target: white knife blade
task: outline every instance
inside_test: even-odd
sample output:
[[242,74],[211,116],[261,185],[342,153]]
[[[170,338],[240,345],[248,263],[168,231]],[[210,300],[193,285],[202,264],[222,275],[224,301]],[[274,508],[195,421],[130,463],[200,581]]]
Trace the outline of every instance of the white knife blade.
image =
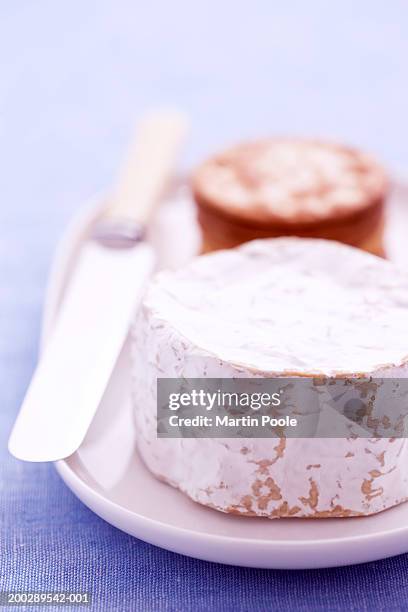
[[88,243],[84,248],[60,310],[52,336],[43,353],[14,427],[9,443],[9,451],[18,458],[30,461],[45,461],[56,460],[69,456],[79,447],[90,424],[102,397],[120,351],[126,338],[130,322],[141,296],[144,285],[153,270],[154,256],[151,246],[143,243],[132,249],[112,250],[95,243]]
[[153,271],[155,259],[152,247],[143,241],[143,232],[150,218],[153,208],[172,174],[176,156],[186,129],[185,118],[175,113],[160,113],[148,117],[140,125],[135,146],[131,149],[127,164],[122,170],[116,192],[94,230],[94,239],[85,243],[65,296],[51,337],[42,354],[9,439],[9,450],[17,458],[29,461],[54,461],[67,457],[77,450],[84,438],[104,392],[128,332],[131,319],[140,300],[145,283]]

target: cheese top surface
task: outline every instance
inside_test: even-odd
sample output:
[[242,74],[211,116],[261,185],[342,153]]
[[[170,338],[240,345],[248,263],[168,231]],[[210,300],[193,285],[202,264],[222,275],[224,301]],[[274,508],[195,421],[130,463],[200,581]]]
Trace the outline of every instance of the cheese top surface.
[[195,258],[182,270],[161,272],[151,284],[143,303],[157,323],[184,337],[187,349],[194,354],[208,356],[263,375],[325,374],[329,375],[374,373],[390,367],[401,367],[408,357],[408,276],[387,261],[339,243],[314,239],[281,238],[254,241],[233,250],[222,251]]
[[268,139],[238,145],[211,158],[198,168],[193,181],[194,190],[206,203],[238,216],[281,222],[314,222],[349,215],[374,203],[386,195],[387,181],[384,171],[371,157],[356,149],[328,142],[297,139]]

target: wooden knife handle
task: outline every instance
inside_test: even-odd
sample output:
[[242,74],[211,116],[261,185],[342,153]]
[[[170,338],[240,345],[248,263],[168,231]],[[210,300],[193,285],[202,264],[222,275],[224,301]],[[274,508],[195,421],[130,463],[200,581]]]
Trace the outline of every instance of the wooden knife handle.
[[138,124],[135,137],[125,163],[121,169],[113,196],[102,216],[101,223],[106,224],[119,225],[127,222],[144,227],[149,222],[155,207],[172,177],[178,156],[187,131],[187,120],[183,114],[172,112],[156,112],[148,115]]

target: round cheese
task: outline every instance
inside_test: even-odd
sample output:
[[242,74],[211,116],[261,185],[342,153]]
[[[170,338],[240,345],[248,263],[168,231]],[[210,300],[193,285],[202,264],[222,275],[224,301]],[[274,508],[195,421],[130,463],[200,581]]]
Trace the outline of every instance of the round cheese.
[[157,377],[213,378],[279,376],[286,377],[325,375],[330,376],[408,376],[408,279],[389,262],[350,247],[330,241],[287,238],[250,242],[237,249],[219,252],[197,258],[181,271],[160,273],[151,284],[133,327],[133,347],[136,437],[139,450],[146,464],[155,475],[183,491],[196,501],[226,512],[266,517],[295,516],[352,516],[377,512],[403,501],[408,497],[408,476],[405,472],[408,450],[405,439],[364,438],[310,439],[158,439],[156,432]]
[[208,159],[199,166],[193,176],[193,190],[198,204],[240,219],[254,222],[273,223],[312,223],[342,218],[361,210],[369,208],[383,199],[387,189],[387,180],[383,169],[374,159],[357,149],[319,140],[292,138],[271,138],[263,140],[242,143]]

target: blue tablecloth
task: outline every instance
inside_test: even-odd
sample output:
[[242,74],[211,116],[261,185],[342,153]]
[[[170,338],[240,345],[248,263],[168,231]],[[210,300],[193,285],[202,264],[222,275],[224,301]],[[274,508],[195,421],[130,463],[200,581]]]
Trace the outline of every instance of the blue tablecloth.
[[372,0],[326,2],[322,0],[271,2],[267,0],[193,3],[185,1],[136,3],[131,0],[71,0],[67,2],[13,0],[0,6],[0,56],[2,60],[0,92],[0,589],[90,590],[94,595],[94,610],[369,610],[408,609],[408,557],[404,556],[360,566],[316,571],[262,571],[214,565],[169,553],[127,536],[96,517],[69,492],[51,466],[22,464],[7,455],[6,440],[35,363],[44,288],[54,248],[66,222],[87,196],[109,185],[135,116],[154,103],[181,106],[192,114],[193,137],[184,162],[186,166],[225,142],[263,132],[322,134],[359,144],[373,151],[393,168],[408,166],[406,61],[408,44],[405,28],[408,10],[405,0],[388,3]]

